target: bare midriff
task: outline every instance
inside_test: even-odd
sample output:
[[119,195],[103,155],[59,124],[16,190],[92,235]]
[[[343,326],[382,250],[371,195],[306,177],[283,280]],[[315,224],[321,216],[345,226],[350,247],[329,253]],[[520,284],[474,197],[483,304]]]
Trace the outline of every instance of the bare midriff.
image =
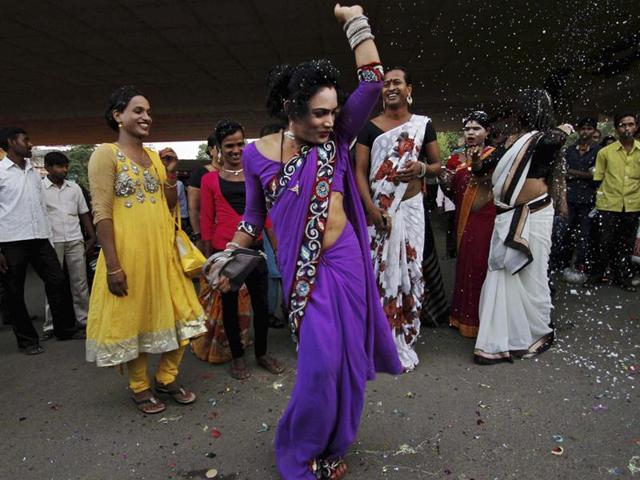
[[548,193],[548,187],[544,178],[527,178],[522,189],[516,200],[516,205],[523,205],[528,203],[538,197],[544,194]]
[[407,188],[403,197],[403,201],[413,197],[421,191],[423,179],[415,179],[408,182]]
[[322,248],[325,250],[333,246],[340,236],[348,221],[343,206],[343,194],[339,192],[332,192],[330,198],[328,219],[325,228]]

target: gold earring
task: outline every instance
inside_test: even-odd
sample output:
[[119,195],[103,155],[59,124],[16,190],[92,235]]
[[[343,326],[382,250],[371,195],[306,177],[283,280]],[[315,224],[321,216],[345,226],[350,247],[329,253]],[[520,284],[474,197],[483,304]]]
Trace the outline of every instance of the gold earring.
[[118,128],[123,128],[124,124],[121,122],[118,123]]

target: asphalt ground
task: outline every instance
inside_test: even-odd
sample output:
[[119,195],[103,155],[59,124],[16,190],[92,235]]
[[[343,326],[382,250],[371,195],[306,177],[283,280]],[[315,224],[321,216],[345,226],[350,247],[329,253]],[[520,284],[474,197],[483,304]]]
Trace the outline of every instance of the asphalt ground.
[[[366,405],[358,438],[347,458],[351,479],[587,479],[630,478],[640,470],[640,437],[638,385],[640,377],[640,305],[639,296],[605,285],[592,292],[560,284],[554,316],[559,336],[553,348],[536,359],[492,366],[478,366],[471,363],[474,342],[447,328],[423,328],[417,351],[422,362],[414,372],[397,377],[382,375],[368,384]],[[249,352],[253,376],[243,383],[230,378],[227,365],[212,366],[186,354],[180,380],[199,394],[198,402],[187,407],[169,403],[164,414],[144,416],[134,408],[124,378],[114,369],[100,369],[84,361],[84,342],[49,340],[44,354],[30,358],[18,353],[10,327],[0,327],[0,479],[199,479],[214,468],[218,479],[278,479],[272,445],[278,418],[285,407],[295,379],[295,350],[285,330],[270,330],[270,351],[283,360],[288,370],[277,377],[258,369]],[[44,292],[38,280],[30,277],[27,297],[30,310],[42,321]],[[452,287],[453,260],[440,261],[448,288]],[[439,217],[433,223],[441,230]]]

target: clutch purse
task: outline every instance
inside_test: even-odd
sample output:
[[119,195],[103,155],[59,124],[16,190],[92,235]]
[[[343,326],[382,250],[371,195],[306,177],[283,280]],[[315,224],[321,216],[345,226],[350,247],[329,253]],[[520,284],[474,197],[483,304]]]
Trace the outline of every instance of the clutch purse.
[[193,278],[199,276],[206,261],[206,259],[199,249],[193,244],[186,233],[182,230],[179,208],[178,204],[175,209],[175,214],[176,218],[175,223],[177,227],[175,233],[175,243],[177,251],[184,274],[189,278]]
[[231,291],[237,291],[240,289],[248,275],[252,272],[261,261],[265,261],[266,255],[262,252],[251,249],[243,248],[236,248],[235,250],[219,252],[211,256],[206,262],[202,270],[208,283],[211,288],[215,289],[220,276],[223,275],[230,279]]

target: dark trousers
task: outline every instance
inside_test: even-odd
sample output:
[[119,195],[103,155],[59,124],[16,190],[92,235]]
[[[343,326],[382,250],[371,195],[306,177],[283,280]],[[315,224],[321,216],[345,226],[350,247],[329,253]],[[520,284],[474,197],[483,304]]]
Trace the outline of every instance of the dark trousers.
[[457,240],[456,211],[454,210],[452,211],[448,211],[444,213],[446,219],[447,227],[446,242],[446,246],[447,254],[448,258],[456,258],[457,254]]
[[5,290],[5,300],[19,348],[39,344],[39,336],[32,323],[25,304],[24,295],[24,287],[27,267],[29,263],[44,282],[47,299],[51,308],[55,336],[60,339],[69,338],[76,330],[76,323],[70,291],[54,249],[47,239],[34,239],[22,241],[2,243],[0,245],[9,265],[9,272],[2,275],[2,280]]
[[554,220],[550,266],[552,271],[558,271],[570,266],[574,251],[576,251],[576,267],[586,266],[591,264],[591,226],[592,220],[588,214],[593,210],[593,206],[589,204],[568,203],[569,214],[567,220],[557,215]]
[[632,276],[631,257],[635,243],[639,218],[639,212],[621,212],[599,211],[596,220],[594,235],[594,255],[593,268],[591,272],[591,278],[601,277],[605,274],[608,264],[612,269],[615,280],[620,283],[628,283]]
[[4,284],[3,280],[3,276],[0,275],[0,318],[4,325],[12,325],[11,314],[7,302],[8,298]]
[[[253,312],[254,338],[255,352],[256,357],[261,357],[267,352],[268,319],[267,282],[268,278],[266,261],[261,260],[245,281],[251,300]],[[230,292],[222,295],[223,315],[223,322],[233,359],[243,357],[244,351],[241,342],[238,315],[238,292]]]

